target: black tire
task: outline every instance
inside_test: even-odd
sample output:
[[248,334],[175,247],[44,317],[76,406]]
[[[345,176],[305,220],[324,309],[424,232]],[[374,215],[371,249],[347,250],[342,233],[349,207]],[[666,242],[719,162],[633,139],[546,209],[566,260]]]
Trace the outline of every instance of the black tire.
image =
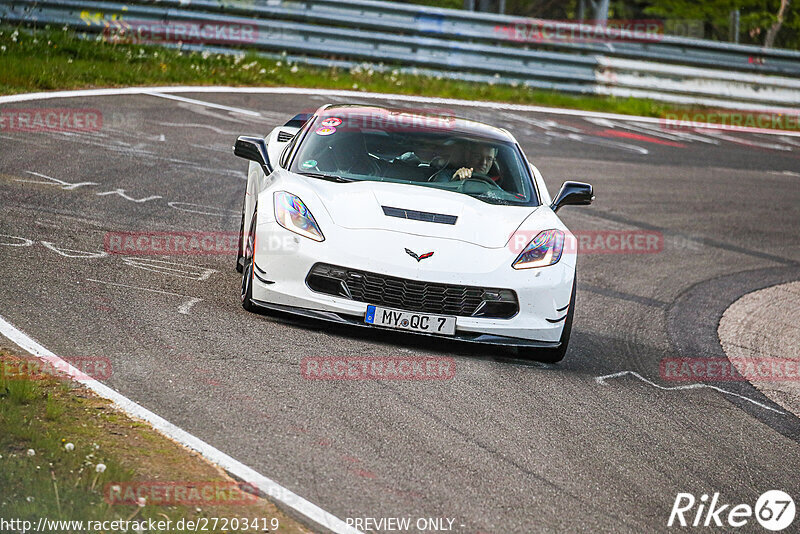
[[243,274],[243,267],[242,263],[243,253],[243,243],[244,223],[245,219],[244,208],[244,204],[243,202],[242,214],[239,233],[238,242],[236,262],[236,271]]
[[568,309],[560,341],[559,347],[555,348],[521,348],[520,353],[524,358],[539,361],[545,363],[556,363],[562,361],[566,354],[570,338],[575,307],[577,276],[574,276],[573,285]]
[[253,259],[255,239],[255,233],[256,213],[254,213],[252,220],[251,225],[243,251],[244,265],[242,269],[242,276],[241,299],[242,305],[245,310],[251,312],[257,312],[258,308],[252,303],[252,290],[254,273],[253,272]]

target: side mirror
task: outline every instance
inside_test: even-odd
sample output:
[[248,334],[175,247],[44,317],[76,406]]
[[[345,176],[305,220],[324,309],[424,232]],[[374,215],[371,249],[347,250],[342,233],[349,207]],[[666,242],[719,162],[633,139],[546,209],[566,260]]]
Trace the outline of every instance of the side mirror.
[[555,213],[562,207],[566,205],[590,205],[594,199],[593,188],[590,184],[581,182],[571,181],[565,181],[562,185],[559,191],[550,207]]
[[269,159],[266,143],[264,139],[259,137],[245,136],[239,136],[233,148],[234,155],[253,161],[261,165],[267,172],[267,174],[271,173],[273,169]]

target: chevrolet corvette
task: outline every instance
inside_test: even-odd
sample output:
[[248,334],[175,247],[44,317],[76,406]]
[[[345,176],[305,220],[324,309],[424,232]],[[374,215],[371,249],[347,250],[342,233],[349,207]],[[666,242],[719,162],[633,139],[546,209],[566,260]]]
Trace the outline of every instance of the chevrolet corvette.
[[473,342],[518,347],[518,353],[539,361],[558,362],[566,355],[575,308],[577,253],[573,236],[555,213],[564,205],[587,205],[594,199],[592,185],[567,180],[552,200],[542,177],[509,131],[471,120],[364,105],[324,105],[314,113],[297,115],[283,126],[276,127],[266,136],[241,136],[235,141],[234,154],[250,161],[243,205],[236,269],[242,273],[241,302],[247,311],[272,310],[369,328],[390,329]]

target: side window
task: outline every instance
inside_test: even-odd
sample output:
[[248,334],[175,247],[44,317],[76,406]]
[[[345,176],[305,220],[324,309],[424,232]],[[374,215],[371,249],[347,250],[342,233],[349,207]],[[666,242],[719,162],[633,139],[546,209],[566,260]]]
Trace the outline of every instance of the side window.
[[287,145],[282,152],[279,163],[282,168],[288,168],[290,157],[299,139],[303,137],[305,131],[312,122],[314,117],[312,117],[305,122]]

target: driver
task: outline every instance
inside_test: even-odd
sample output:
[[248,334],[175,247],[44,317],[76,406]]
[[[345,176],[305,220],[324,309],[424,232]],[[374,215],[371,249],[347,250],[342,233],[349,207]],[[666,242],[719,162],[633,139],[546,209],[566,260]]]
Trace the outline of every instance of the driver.
[[495,162],[497,154],[497,148],[481,143],[463,143],[460,148],[460,152],[451,163],[453,164],[438,171],[430,180],[441,182],[441,181],[464,180],[472,177],[473,172],[478,174],[487,175]]

